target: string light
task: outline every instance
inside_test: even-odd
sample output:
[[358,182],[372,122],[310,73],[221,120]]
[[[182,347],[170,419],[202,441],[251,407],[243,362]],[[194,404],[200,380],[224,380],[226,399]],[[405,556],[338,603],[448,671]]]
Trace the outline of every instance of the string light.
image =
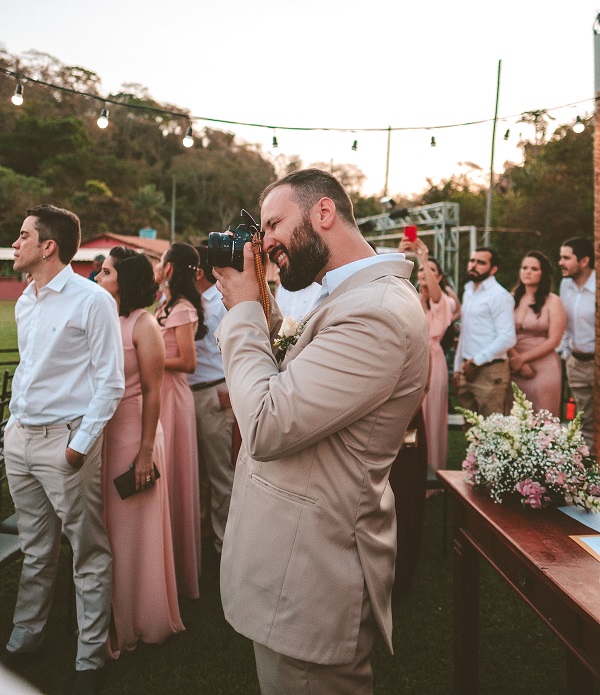
[[194,142],[193,136],[192,125],[190,124],[187,129],[184,137],[182,143],[184,147],[189,148],[193,146]]
[[109,121],[109,112],[107,108],[103,108],[98,119],[97,120],[97,124],[100,129],[104,129],[108,127]]
[[355,138],[352,144],[352,148],[351,146],[352,151],[356,152],[358,148],[357,138],[356,140]]
[[507,141],[509,140],[510,136],[510,129],[507,129],[504,135],[504,140]]
[[[108,126],[108,111],[105,104],[112,104],[130,109],[136,109],[177,118],[192,119],[196,121],[229,125],[297,131],[346,132],[375,132],[429,130],[437,130],[483,124],[491,122],[492,118],[457,123],[421,126],[354,128],[285,126],[269,124],[254,123],[212,118],[205,116],[191,116],[185,113],[141,103],[132,103],[114,98],[104,98],[92,93],[86,92],[36,79],[25,75],[19,72],[0,67],[0,72],[19,80],[13,99],[14,104],[19,106],[22,102],[23,89],[20,81],[24,79],[51,89],[73,94],[104,102],[106,114],[106,123],[103,127]],[[546,109],[546,112],[559,110],[593,101],[594,97],[583,100]],[[522,113],[509,116],[498,117],[497,121],[507,121],[522,115]],[[574,127],[578,127],[577,132],[581,132],[585,127],[579,116]],[[277,136],[273,135],[273,147],[278,148]],[[435,137],[432,137],[431,147],[436,147]]]
[[16,86],[15,91],[11,99],[12,103],[16,106],[22,105],[23,101],[23,84],[19,81]]
[[277,138],[276,134],[274,134],[272,140],[272,147],[273,149],[277,149],[279,147]]
[[435,148],[437,144],[436,141],[435,136],[432,136],[431,138],[430,145],[433,149],[434,146]]
[[584,131],[585,127],[585,126],[581,119],[579,115],[578,115],[575,122],[573,126],[573,131],[578,134]]

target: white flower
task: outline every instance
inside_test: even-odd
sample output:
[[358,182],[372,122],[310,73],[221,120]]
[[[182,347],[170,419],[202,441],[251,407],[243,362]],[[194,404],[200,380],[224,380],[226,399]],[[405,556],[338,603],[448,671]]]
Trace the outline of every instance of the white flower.
[[298,332],[300,325],[294,318],[290,316],[286,316],[283,320],[282,324],[279,331],[279,336],[289,338],[294,337]]

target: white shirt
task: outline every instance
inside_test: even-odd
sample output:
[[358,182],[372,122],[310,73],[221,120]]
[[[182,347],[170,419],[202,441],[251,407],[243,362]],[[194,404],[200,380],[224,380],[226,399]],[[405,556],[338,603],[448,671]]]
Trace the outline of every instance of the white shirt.
[[507,351],[516,344],[516,335],[514,319],[514,300],[511,294],[496,281],[495,277],[491,276],[479,284],[469,282],[465,285],[463,299],[460,338],[455,357],[454,372],[460,371],[463,361],[471,359],[478,366],[496,359],[507,359]]
[[290,291],[282,286],[277,287],[276,300],[283,317],[290,316],[299,321],[311,311],[315,304],[321,293],[321,285],[315,282],[305,288],[297,291]]
[[593,270],[585,285],[580,288],[572,278],[563,278],[560,287],[560,297],[563,303],[567,317],[567,324],[562,343],[562,349],[563,357],[567,357],[573,352],[587,353],[591,354],[595,352],[595,334],[596,274]]
[[334,269],[325,274],[322,281],[322,286],[320,295],[317,300],[315,307],[319,304],[340,285],[347,279],[360,270],[364,268],[380,262],[395,261],[405,261],[405,253],[389,253],[365,258],[344,265]]
[[117,307],[111,295],[97,284],[77,274],[68,265],[40,290],[37,298],[35,282],[30,283],[17,302],[15,312],[17,324],[20,361],[13,378],[9,425],[16,419],[27,425],[47,425],[71,422],[80,417],[84,418],[68,447],[82,454],[87,453],[114,412],[124,392],[123,351]]
[[208,330],[207,334],[202,339],[195,341],[197,362],[197,368],[193,374],[188,374],[187,379],[190,386],[219,380],[224,378],[224,372],[221,354],[214,335],[216,329],[220,322],[227,312],[222,300],[222,295],[214,284],[202,293],[202,300],[204,311],[205,324]]

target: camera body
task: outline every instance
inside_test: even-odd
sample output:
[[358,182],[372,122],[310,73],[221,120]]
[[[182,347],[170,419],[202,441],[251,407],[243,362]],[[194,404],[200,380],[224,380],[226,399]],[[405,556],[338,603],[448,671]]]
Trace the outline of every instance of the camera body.
[[245,243],[252,241],[255,234],[259,234],[262,240],[263,233],[259,230],[259,226],[248,212],[242,208],[241,215],[244,222],[236,228],[229,227],[228,232],[213,232],[208,235],[207,262],[210,266],[223,267],[231,267],[241,272],[244,266],[243,250]]

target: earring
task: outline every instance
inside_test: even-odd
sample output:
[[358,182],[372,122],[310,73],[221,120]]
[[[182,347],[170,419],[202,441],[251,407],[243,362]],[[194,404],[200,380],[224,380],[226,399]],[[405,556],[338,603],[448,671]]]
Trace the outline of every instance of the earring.
[[165,279],[164,283],[164,287],[168,288],[170,285],[169,280],[167,279]]
[[42,258],[45,262],[47,260],[47,256],[45,254],[44,256],[43,254]]

